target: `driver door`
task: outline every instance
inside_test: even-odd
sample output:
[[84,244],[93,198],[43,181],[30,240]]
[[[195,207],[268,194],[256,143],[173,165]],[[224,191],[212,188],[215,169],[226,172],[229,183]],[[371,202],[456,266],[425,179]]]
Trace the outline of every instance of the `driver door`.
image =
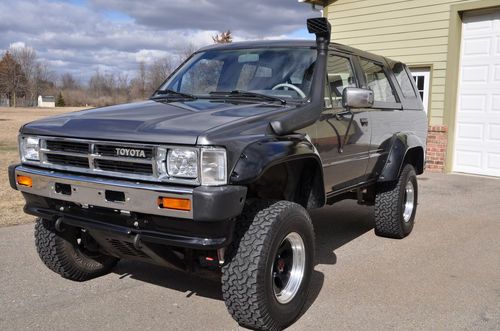
[[330,52],[327,64],[327,81],[325,93],[325,109],[316,123],[316,136],[313,141],[321,156],[323,163],[325,187],[326,192],[337,191],[365,180],[369,157],[371,133],[368,123],[368,115],[364,109],[353,109],[351,112],[342,107],[342,93],[345,87],[357,87],[358,85],[351,56],[342,53]]

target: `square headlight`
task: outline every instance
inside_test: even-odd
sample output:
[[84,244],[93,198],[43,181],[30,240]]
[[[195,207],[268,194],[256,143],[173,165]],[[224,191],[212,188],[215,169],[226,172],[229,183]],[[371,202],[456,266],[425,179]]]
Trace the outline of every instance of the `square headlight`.
[[39,153],[40,147],[40,138],[25,136],[20,138],[20,150],[21,158],[23,162],[28,161],[39,161],[40,159]]
[[201,153],[201,184],[204,185],[211,186],[222,185],[227,184],[227,163],[226,150],[221,148],[202,148]]
[[198,155],[197,150],[193,149],[179,148],[168,149],[167,160],[167,171],[168,175],[172,177],[183,178],[198,178]]

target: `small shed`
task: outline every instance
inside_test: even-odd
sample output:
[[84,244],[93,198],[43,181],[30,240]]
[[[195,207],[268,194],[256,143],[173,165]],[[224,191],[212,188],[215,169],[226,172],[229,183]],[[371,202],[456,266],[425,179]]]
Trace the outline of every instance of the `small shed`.
[[41,96],[41,94],[38,98],[38,107],[43,107],[54,108],[55,106],[55,97],[53,96]]

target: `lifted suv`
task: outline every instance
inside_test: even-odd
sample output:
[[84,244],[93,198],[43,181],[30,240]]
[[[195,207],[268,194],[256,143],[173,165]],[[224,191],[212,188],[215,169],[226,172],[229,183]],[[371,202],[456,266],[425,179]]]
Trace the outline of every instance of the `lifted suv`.
[[82,281],[108,273],[119,259],[134,259],[192,271],[202,268],[221,269],[223,297],[230,313],[239,324],[256,329],[281,329],[294,322],[304,305],[314,264],[314,231],[308,211],[346,198],[375,206],[375,234],[402,239],[413,230],[418,194],[416,175],[423,173],[427,121],[417,90],[407,67],[402,63],[330,42],[330,27],[326,19],[309,19],[308,30],[316,35],[316,41],[268,41],[211,46],[198,51],[175,71],[148,101],[82,111],[29,123],[20,130],[21,164],[9,167],[11,186],[22,192],[26,201],[25,211],[38,217],[35,229],[36,246],[41,259],[50,269],[71,280]]

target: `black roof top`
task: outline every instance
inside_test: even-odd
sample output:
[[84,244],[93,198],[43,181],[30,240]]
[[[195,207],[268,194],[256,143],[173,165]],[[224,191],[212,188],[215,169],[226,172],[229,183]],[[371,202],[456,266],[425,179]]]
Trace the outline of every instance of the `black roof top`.
[[[293,47],[309,47],[316,48],[316,40],[259,40],[257,41],[249,41],[210,45],[202,48],[198,51],[215,50],[247,49],[256,48],[277,48],[284,47],[282,48]],[[383,61],[384,57],[348,46],[336,43],[330,43],[330,47],[331,49],[354,54],[364,57],[376,60]]]

